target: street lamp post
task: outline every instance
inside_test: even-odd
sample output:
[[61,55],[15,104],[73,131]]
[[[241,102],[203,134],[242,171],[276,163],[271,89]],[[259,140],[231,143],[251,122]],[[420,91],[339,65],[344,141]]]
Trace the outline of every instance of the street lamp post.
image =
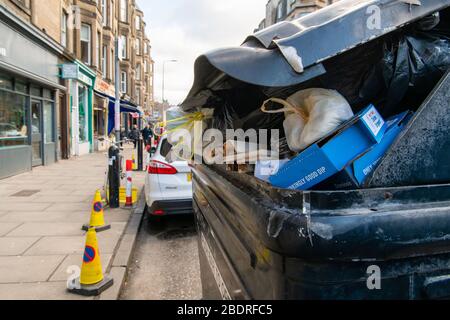
[[165,64],[168,63],[173,63],[178,62],[178,61],[174,59],[169,59],[171,60],[165,60],[163,61],[163,65],[162,88],[162,102],[164,105],[165,99]]

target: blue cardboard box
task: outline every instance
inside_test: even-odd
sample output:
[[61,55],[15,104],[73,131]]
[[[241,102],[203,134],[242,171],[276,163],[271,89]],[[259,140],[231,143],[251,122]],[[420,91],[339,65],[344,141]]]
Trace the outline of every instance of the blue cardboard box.
[[373,147],[368,151],[349,165],[343,170],[320,184],[313,189],[317,190],[349,190],[362,187],[367,178],[374,169],[387,151],[390,148],[402,131],[412,117],[413,113],[411,112],[406,112],[389,118],[386,122],[386,132],[381,142]]
[[331,177],[342,170],[350,163],[359,157],[381,141],[386,131],[386,123],[374,106],[370,105],[352,119],[341,126],[334,132],[315,144],[311,146],[281,168],[276,175],[272,176],[268,181],[274,186],[280,188],[296,190],[308,190]]

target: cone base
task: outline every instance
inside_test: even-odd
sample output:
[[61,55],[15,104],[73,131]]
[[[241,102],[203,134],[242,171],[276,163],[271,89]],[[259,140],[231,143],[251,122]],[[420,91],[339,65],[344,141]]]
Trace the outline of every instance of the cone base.
[[[111,225],[107,225],[99,227],[94,227],[94,228],[97,233],[106,231],[111,229]],[[82,231],[86,231],[87,233],[91,227],[87,224],[85,224],[84,226],[83,224]]]
[[[73,289],[68,289],[68,292],[79,295],[88,297],[97,296],[108,289],[113,286],[114,282],[112,278],[105,276],[103,281],[102,281],[98,284],[86,286],[88,285],[81,285],[77,288]],[[79,279],[77,281],[79,284]]]

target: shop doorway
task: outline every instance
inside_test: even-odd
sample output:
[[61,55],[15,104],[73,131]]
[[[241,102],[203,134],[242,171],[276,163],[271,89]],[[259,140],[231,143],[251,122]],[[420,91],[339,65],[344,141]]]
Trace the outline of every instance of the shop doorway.
[[69,145],[69,141],[68,118],[68,113],[67,106],[66,95],[60,95],[59,108],[60,106],[59,119],[60,135],[59,139],[61,154],[61,158],[64,159],[69,159],[69,152],[70,154]]
[[42,102],[33,100],[31,102],[31,130],[32,136],[31,134],[32,152],[32,163],[33,167],[43,165],[43,145],[42,132],[43,134],[42,127],[43,127],[42,122],[43,118],[42,117]]

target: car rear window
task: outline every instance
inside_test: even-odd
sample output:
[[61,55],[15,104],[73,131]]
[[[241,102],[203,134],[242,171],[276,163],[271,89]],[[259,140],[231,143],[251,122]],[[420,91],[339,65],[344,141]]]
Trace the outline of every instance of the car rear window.
[[164,139],[161,143],[161,148],[160,152],[161,156],[166,157],[169,153],[171,150],[173,146],[166,140],[168,139]]

